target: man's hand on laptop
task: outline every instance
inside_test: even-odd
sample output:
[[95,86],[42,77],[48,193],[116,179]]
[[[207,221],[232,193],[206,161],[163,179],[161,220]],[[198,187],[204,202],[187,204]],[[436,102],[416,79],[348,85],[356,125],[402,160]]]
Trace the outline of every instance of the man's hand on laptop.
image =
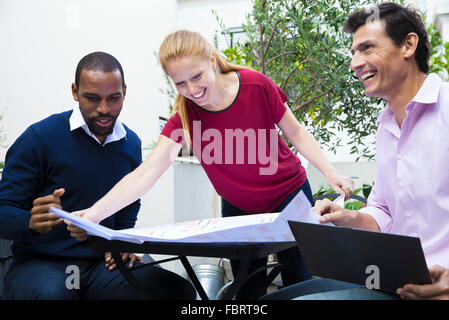
[[449,269],[443,267],[438,265],[436,265],[429,268],[429,272],[432,280],[432,284],[422,285],[408,284],[403,287],[398,289],[397,293],[402,299],[413,300],[421,299],[432,300],[449,300]]
[[333,202],[327,199],[316,201],[314,209],[317,213],[321,215],[320,222],[322,223],[326,223],[330,222],[338,226],[353,228],[364,229],[368,230],[379,231],[379,228],[375,220],[370,215],[361,213],[356,211],[352,210],[345,209]]

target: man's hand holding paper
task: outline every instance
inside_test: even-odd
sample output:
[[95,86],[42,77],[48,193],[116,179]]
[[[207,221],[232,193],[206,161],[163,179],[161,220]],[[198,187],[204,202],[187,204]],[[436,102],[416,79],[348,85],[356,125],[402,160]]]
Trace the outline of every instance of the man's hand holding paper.
[[315,204],[314,209],[320,216],[320,223],[332,223],[338,226],[376,231],[380,231],[378,226],[374,219],[370,215],[362,213],[352,210],[345,209],[340,205],[327,199],[317,200]]
[[33,206],[31,210],[31,215],[28,227],[32,232],[36,234],[43,233],[47,233],[51,231],[54,227],[62,222],[62,219],[49,212],[49,207],[54,207],[62,209],[60,197],[65,193],[65,189],[62,188],[54,190],[53,194],[42,197],[36,198],[33,202]]

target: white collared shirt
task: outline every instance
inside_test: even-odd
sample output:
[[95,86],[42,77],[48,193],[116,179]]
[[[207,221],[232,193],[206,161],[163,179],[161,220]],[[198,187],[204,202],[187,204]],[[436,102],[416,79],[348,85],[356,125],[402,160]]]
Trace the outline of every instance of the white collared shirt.
[[[70,132],[81,127],[84,131],[96,141],[101,144],[95,135],[91,132],[82,115],[79,107],[75,107],[70,118]],[[117,118],[111,134],[109,134],[103,144],[103,146],[111,142],[117,141],[125,137],[126,137],[126,131],[121,121]]]

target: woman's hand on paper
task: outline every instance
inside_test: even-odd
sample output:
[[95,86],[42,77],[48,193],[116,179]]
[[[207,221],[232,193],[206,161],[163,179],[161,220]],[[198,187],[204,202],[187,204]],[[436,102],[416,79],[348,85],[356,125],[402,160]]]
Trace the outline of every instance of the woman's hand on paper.
[[[70,233],[70,236],[78,240],[79,241],[83,241],[87,239],[87,233],[85,230],[78,227],[74,225],[69,221],[68,220],[64,220],[64,221],[67,225],[67,229]],[[84,214],[86,213],[86,210],[82,210],[81,211],[77,211],[70,213],[84,218]]]
[[332,172],[331,174],[327,176],[327,179],[331,188],[338,193],[344,196],[345,200],[347,200],[352,194],[354,190],[354,185],[353,181],[349,178],[340,174],[337,172]]

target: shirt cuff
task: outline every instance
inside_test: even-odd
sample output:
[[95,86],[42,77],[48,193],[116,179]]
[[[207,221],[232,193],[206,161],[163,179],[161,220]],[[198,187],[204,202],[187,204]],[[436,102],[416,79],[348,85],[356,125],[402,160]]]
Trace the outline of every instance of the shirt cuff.
[[392,219],[391,216],[386,213],[382,210],[376,207],[372,206],[367,206],[359,210],[359,212],[362,213],[370,215],[376,222],[379,227],[381,232],[389,232],[391,228],[392,223]]

